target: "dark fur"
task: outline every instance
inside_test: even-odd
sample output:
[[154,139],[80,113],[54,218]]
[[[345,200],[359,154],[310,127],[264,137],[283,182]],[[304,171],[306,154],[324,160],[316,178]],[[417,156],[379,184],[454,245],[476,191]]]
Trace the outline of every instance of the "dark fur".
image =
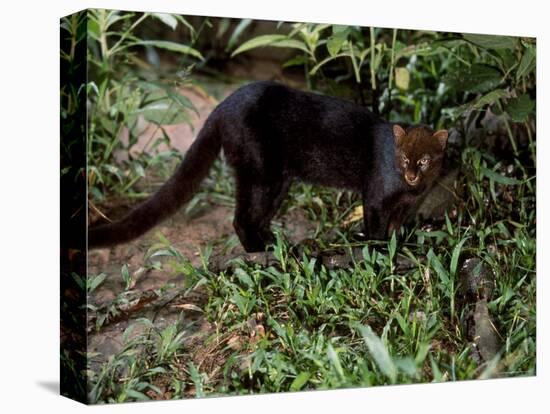
[[[437,138],[428,127],[410,127],[404,136],[396,137],[394,125],[379,118],[363,107],[341,99],[295,90],[275,82],[257,82],[241,88],[222,102],[211,114],[174,175],[151,197],[118,222],[89,229],[89,248],[126,242],[144,233],[175,212],[191,198],[222,148],[229,163],[233,167],[236,185],[236,208],[233,227],[246,251],[261,251],[274,240],[269,224],[286,196],[292,179],[361,192],[363,196],[365,233],[368,239],[383,239],[400,225],[406,212],[432,183],[439,173],[446,137],[446,131]],[[404,151],[416,167],[418,159],[428,152],[433,159],[429,171],[413,171],[411,164],[406,168],[402,165],[400,155]],[[420,184],[414,187],[406,183],[403,175],[407,171],[410,176],[416,172],[420,178]]]

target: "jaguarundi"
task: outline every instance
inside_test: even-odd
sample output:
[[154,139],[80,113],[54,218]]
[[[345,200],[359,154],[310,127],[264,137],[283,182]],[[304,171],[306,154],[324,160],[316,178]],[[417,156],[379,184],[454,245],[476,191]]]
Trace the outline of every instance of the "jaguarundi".
[[448,134],[446,130],[435,131],[423,125],[404,128],[379,118],[364,107],[342,99],[296,90],[275,82],[261,81],[241,87],[217,106],[207,119],[197,138],[187,152],[182,163],[168,180],[157,192],[118,221],[90,228],[88,246],[92,248],[127,242],[141,235],[174,213],[192,197],[222,149],[234,172],[236,188],[236,206],[233,224],[241,244],[247,252],[263,251],[274,239],[270,223],[288,192],[291,182],[295,179],[310,183],[362,192],[364,213],[364,234],[367,239],[384,239],[400,227],[406,214],[439,176]]

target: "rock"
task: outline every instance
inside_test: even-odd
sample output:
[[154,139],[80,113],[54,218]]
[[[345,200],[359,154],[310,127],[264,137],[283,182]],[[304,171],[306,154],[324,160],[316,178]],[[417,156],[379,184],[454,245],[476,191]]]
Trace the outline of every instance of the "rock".
[[461,299],[462,305],[468,307],[473,305],[473,309],[467,315],[465,322],[465,329],[469,338],[473,343],[474,348],[473,355],[474,360],[479,364],[491,361],[498,353],[501,348],[501,342],[489,312],[488,303],[492,295],[495,284],[494,274],[491,268],[479,258],[470,258],[465,260],[460,270],[459,277],[458,293]]
[[427,316],[425,312],[421,311],[415,311],[410,313],[408,319],[411,323],[415,321],[421,322],[425,322],[427,320]]
[[446,211],[451,209],[456,200],[456,196],[454,192],[455,182],[457,178],[459,170],[455,168],[440,178],[421,203],[417,210],[416,215],[419,220],[424,220],[428,218],[439,218],[443,217]]
[[474,342],[482,358],[486,362],[491,361],[498,353],[501,347],[500,341],[491,319],[487,305],[487,301],[485,297],[476,302],[474,316],[474,330],[475,334],[474,338]]
[[491,297],[495,283],[493,271],[479,258],[471,258],[465,260],[460,271],[459,278],[459,290],[462,295],[471,300],[478,300],[482,298],[488,299]]

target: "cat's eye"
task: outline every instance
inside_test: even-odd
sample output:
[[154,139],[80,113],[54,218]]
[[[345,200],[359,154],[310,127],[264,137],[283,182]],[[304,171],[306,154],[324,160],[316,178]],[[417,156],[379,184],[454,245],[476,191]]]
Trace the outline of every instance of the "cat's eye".
[[430,159],[428,158],[422,158],[422,159],[418,161],[418,164],[422,166],[426,166],[429,165],[430,161]]
[[404,164],[408,164],[409,163],[409,159],[404,155],[402,157],[402,161]]

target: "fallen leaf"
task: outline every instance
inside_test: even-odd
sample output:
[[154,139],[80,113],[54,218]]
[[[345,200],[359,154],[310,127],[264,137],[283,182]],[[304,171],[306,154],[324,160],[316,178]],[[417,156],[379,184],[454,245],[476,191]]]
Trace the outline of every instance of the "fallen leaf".
[[363,217],[363,207],[361,206],[357,206],[346,218],[342,223],[343,226],[347,226],[353,223],[362,219]]
[[179,304],[175,305],[172,305],[173,308],[177,308],[187,310],[191,310],[199,312],[201,312],[202,314],[203,310],[201,308],[193,304]]

